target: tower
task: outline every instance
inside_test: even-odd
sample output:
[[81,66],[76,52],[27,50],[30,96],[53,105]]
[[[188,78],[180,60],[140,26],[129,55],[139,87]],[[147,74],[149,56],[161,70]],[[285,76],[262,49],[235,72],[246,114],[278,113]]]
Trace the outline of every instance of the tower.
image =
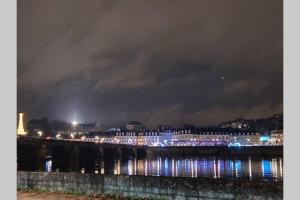
[[25,135],[26,133],[23,127],[23,113],[19,113],[19,120],[17,132],[17,135]]

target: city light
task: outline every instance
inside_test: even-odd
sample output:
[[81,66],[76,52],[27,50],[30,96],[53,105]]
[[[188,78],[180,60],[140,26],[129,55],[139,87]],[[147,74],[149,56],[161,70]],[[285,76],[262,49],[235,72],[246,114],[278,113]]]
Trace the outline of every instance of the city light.
[[37,132],[40,137],[42,136],[42,131],[39,131]]
[[270,139],[270,137],[268,136],[261,136],[260,139],[261,142],[268,142]]
[[23,122],[23,118],[24,114],[23,113],[19,113],[19,122],[17,130],[17,135],[26,135],[27,133],[26,131],[25,133]]
[[77,121],[73,121],[72,124],[74,126],[75,126],[79,123]]

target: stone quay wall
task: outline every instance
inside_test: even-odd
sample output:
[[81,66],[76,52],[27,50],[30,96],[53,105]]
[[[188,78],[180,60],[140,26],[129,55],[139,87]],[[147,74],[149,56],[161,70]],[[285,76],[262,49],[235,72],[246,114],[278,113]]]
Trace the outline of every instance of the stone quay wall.
[[105,194],[116,195],[139,198],[164,199],[193,200],[208,199],[283,199],[283,182],[281,181],[276,182],[272,181],[244,180],[243,179],[237,180],[202,178],[168,177],[140,176],[114,175],[80,174],[79,173],[33,172],[17,171],[17,187],[20,189],[35,189],[51,191],[55,191],[76,192],[90,194]]

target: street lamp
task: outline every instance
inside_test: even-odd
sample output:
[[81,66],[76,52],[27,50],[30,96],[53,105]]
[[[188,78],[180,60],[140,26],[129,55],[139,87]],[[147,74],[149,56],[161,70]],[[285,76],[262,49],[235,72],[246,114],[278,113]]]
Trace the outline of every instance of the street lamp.
[[39,131],[37,132],[40,138],[42,135],[42,131]]

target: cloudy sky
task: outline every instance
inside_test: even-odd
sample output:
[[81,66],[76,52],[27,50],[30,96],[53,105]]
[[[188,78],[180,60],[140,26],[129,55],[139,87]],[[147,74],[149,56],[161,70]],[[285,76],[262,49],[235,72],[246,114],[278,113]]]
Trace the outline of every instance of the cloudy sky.
[[252,118],[269,116],[283,111],[283,11],[282,0],[190,0],[186,1],[164,0],[159,1],[141,0],[124,1],[104,0],[44,0],[18,0],[17,35],[18,44],[17,51],[17,80],[18,112],[25,112],[27,119],[44,117],[70,121],[99,121],[106,125],[119,124],[133,120],[139,120],[149,127],[164,124],[176,125],[186,123],[193,123],[197,125],[212,125],[240,117]]

